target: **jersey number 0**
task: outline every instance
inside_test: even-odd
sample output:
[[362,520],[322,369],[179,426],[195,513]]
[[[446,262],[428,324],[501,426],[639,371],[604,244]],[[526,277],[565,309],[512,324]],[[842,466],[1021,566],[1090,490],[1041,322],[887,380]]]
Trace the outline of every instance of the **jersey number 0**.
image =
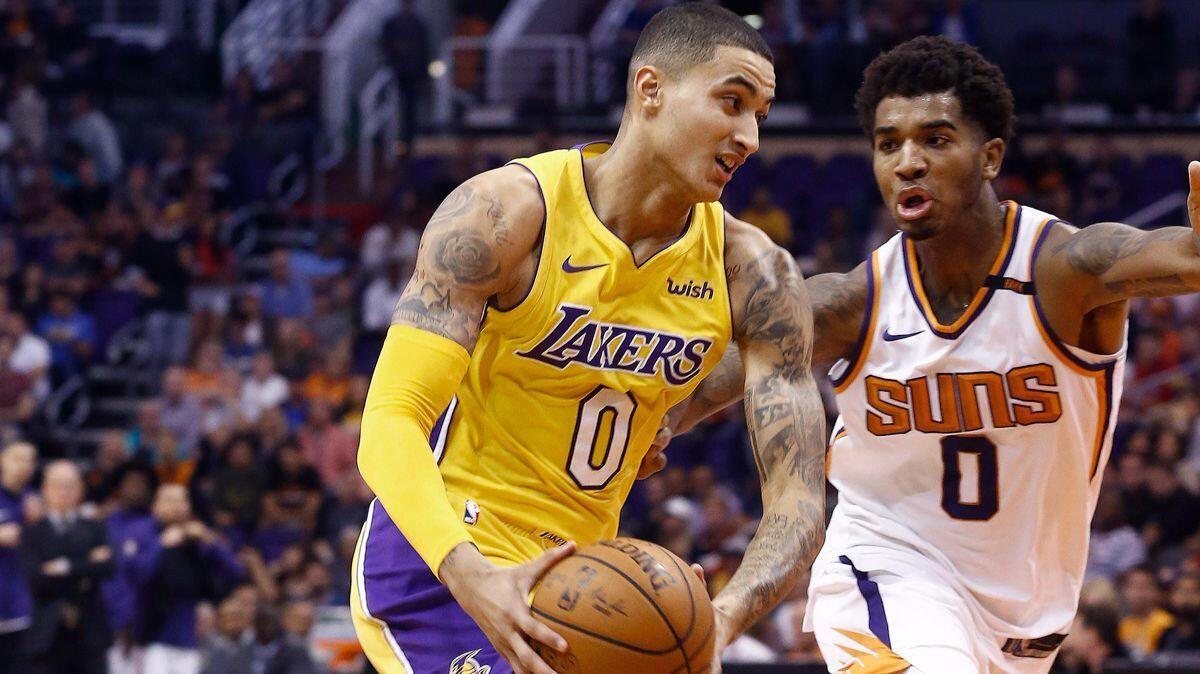
[[[568,473],[581,489],[596,490],[605,488],[619,469],[627,450],[633,415],[638,404],[631,394],[599,386],[581,400],[567,462]],[[600,440],[604,438],[604,447],[598,447]]]
[[[986,521],[996,514],[999,508],[998,495],[998,461],[996,445],[984,436],[958,436],[946,436],[941,440],[944,466],[942,508],[953,518],[963,520]],[[975,498],[964,500],[962,463],[965,455],[968,461],[974,457],[978,466]]]

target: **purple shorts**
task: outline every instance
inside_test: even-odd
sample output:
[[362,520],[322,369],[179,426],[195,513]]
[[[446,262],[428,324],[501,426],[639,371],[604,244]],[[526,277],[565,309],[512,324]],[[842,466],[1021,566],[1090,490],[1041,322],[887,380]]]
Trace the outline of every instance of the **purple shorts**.
[[370,507],[355,559],[352,609],[356,631],[368,657],[381,674],[511,674],[512,668],[495,650],[481,630],[456,602],[451,594],[433,574],[392,521],[376,499]]

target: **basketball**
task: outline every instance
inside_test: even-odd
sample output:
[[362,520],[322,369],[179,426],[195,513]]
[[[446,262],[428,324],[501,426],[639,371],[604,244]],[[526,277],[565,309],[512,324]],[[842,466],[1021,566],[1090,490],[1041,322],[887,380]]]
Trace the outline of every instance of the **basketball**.
[[708,672],[713,653],[715,615],[704,584],[682,559],[656,544],[630,538],[618,538],[581,547],[576,553],[553,567],[544,577],[534,594],[532,613],[567,640],[569,651],[560,654],[534,641],[534,646],[543,659],[560,674],[595,674],[617,672],[624,674],[663,674]]

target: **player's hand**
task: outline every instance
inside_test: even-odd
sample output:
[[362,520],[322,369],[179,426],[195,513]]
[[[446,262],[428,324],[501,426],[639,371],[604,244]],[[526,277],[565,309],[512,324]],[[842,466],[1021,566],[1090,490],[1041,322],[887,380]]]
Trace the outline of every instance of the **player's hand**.
[[650,448],[640,464],[636,479],[641,480],[645,479],[664,469],[668,462],[665,450],[673,435],[668,418],[664,418],[663,423],[651,444]]
[[567,644],[563,638],[533,616],[526,599],[534,585],[553,565],[574,553],[575,544],[568,544],[547,551],[533,561],[511,568],[497,567],[489,562],[472,545],[460,544],[446,559],[439,570],[443,581],[464,611],[474,620],[497,650],[513,667],[515,674],[555,674],[526,641],[535,640],[559,652],[566,652]]
[[1190,222],[1194,232],[1200,235],[1200,161],[1191,161],[1188,168],[1190,190],[1187,202],[1187,206]]
[[735,635],[729,635],[728,618],[719,606],[714,605],[715,634],[714,641],[714,648],[715,650],[710,669],[710,674],[719,674],[722,672],[721,659],[723,653]]

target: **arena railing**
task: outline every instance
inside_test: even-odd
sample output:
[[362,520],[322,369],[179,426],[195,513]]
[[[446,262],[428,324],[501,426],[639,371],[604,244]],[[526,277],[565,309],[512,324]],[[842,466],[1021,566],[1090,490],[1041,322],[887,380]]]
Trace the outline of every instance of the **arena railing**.
[[[582,37],[570,35],[528,35],[518,41],[497,45],[488,37],[454,37],[442,42],[441,56],[432,69],[435,76],[435,122],[442,127],[451,125],[458,106],[473,108],[470,112],[480,115],[492,115],[496,126],[510,125],[515,118],[515,106],[537,94],[538,89],[548,84],[553,89],[553,101],[558,110],[582,109],[587,104],[587,43]],[[544,80],[547,70],[552,76],[550,83]]]
[[360,120],[357,143],[358,163],[358,188],[361,195],[367,195],[374,185],[375,145],[377,138],[382,142],[382,159],[388,167],[394,166],[397,160],[395,149],[399,140],[400,128],[399,108],[401,95],[389,69],[381,67],[364,86],[358,98],[358,108]]

